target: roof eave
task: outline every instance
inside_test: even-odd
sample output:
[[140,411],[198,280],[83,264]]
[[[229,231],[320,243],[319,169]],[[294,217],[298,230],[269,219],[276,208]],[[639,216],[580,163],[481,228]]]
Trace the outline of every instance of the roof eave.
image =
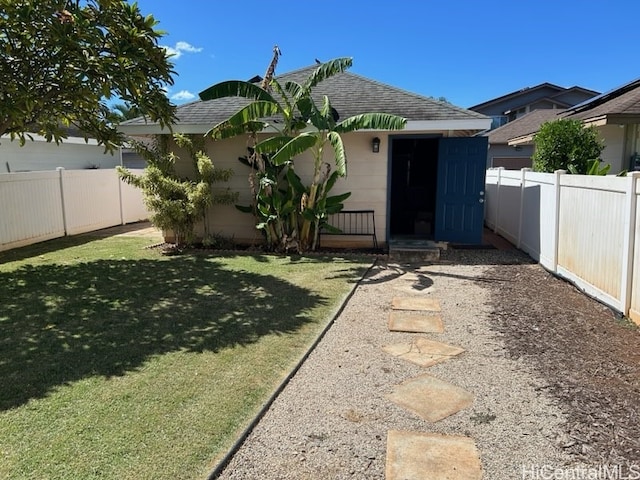
[[535,133],[531,134],[529,134],[517,137],[515,137],[511,139],[507,142],[507,145],[511,146],[528,145],[533,144],[534,141]]
[[471,118],[467,119],[428,120],[412,120],[407,121],[407,125],[403,131],[423,131],[428,130],[437,131],[448,130],[457,131],[466,130],[464,131],[473,130],[482,131],[490,128],[492,122],[491,118]]
[[[408,131],[412,132],[421,131],[442,131],[446,130],[457,131],[467,131],[471,130],[480,131],[486,130],[490,127],[492,119],[488,118],[471,118],[467,119],[425,120],[408,120],[406,126],[402,131]],[[173,125],[170,131],[168,127],[163,129],[159,124],[146,124],[142,125],[120,125],[118,130],[127,135],[149,135],[174,133],[191,134],[206,134],[211,128],[212,124],[179,124]]]
[[582,119],[583,123],[587,126],[591,126],[618,125],[636,124],[640,123],[640,115],[611,114],[606,114],[598,116]]

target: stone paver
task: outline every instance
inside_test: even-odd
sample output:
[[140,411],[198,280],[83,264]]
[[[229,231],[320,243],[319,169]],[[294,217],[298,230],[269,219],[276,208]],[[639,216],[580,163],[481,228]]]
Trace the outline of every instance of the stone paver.
[[449,359],[465,351],[464,349],[439,342],[423,337],[419,337],[414,339],[411,343],[401,343],[389,345],[382,347],[384,351],[392,355],[414,363],[424,367],[428,367]]
[[411,432],[390,430],[387,437],[386,480],[482,480],[482,469],[478,451],[473,440],[468,437],[417,432]]
[[444,332],[444,327],[442,319],[440,315],[434,312],[426,313],[398,310],[390,312],[389,316],[388,327],[390,331],[396,331],[422,333],[440,333]]
[[433,311],[438,312],[441,310],[439,302],[437,299],[414,296],[409,296],[405,297],[394,297],[392,300],[392,309],[397,310],[427,311]]
[[425,374],[406,381],[394,387],[394,391],[386,396],[389,400],[431,422],[436,422],[456,413],[465,408],[469,407],[473,402],[473,395],[465,390],[452,384],[427,374]]

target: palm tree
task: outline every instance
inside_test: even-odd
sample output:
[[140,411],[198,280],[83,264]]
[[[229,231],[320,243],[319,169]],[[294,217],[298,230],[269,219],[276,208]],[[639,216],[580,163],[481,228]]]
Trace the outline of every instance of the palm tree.
[[141,111],[138,107],[130,105],[126,103],[120,103],[122,104],[117,104],[112,107],[111,111],[114,115],[114,120],[121,122],[121,121],[128,120],[141,116]]
[[[265,156],[276,166],[288,165],[293,171],[295,157],[309,150],[314,158],[313,178],[303,197],[299,212],[302,223],[299,233],[299,250],[316,249],[319,231],[328,214],[340,209],[347,194],[333,198],[327,196],[337,179],[347,175],[347,158],[341,134],[363,129],[396,130],[404,128],[407,119],[384,113],[365,113],[337,122],[335,112],[328,97],[323,97],[322,105],[318,107],[311,96],[312,89],[322,81],[346,70],[352,65],[352,58],[338,58],[328,62],[320,64],[302,84],[288,80],[282,86],[276,78],[271,79],[268,90],[250,82],[232,81],[223,82],[213,86],[201,93],[200,97],[205,100],[234,96],[244,97],[253,101],[229,118],[213,127],[208,133],[214,139],[230,138],[239,134],[260,132],[269,127],[278,132],[255,145],[255,152]],[[331,174],[331,166],[323,161],[323,153],[328,144],[332,149],[336,170]],[[263,119],[278,116],[278,123]]]

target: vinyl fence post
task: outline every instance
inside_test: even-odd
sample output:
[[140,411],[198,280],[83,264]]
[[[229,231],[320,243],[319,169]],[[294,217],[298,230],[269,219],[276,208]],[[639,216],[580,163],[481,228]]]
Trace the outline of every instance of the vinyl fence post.
[[68,235],[67,223],[65,202],[64,189],[63,179],[64,171],[64,167],[57,167],[56,169],[58,172],[59,178],[60,196],[62,216],[63,228],[64,232],[64,236]]
[[623,315],[628,315],[631,305],[633,275],[634,255],[640,252],[634,252],[634,247],[636,231],[637,227],[636,222],[636,210],[637,180],[640,179],[640,172],[632,172],[628,174],[629,182],[627,186],[623,231],[623,254],[622,258],[620,303]]
[[560,204],[561,182],[561,176],[567,173],[566,170],[556,170],[554,173],[555,203],[553,209],[553,215],[554,227],[553,240],[552,269],[554,273],[557,273],[558,261],[559,238],[560,218]]
[[117,170],[114,170],[115,175],[118,186],[118,198],[119,206],[120,220],[120,224],[123,225],[125,224],[124,209],[123,203],[122,186],[122,180],[119,176]]
[[527,172],[531,171],[531,168],[522,168],[521,171],[520,197],[519,222],[517,242],[517,248],[521,250],[522,239],[522,235],[524,219],[524,204],[525,190],[526,176]]
[[500,201],[501,178],[501,174],[505,167],[497,167],[496,188],[495,212],[495,218],[493,231],[497,234],[499,229],[499,223]]

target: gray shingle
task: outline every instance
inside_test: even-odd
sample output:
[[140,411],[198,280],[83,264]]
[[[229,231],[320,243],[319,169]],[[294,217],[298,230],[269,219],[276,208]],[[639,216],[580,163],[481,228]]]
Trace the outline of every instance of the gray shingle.
[[[314,99],[320,103],[323,95],[327,95],[342,120],[354,115],[371,112],[379,112],[399,115],[411,121],[485,119],[484,115],[443,102],[425,97],[348,72],[344,72],[336,75],[317,85],[313,90]],[[248,103],[246,99],[235,97],[205,101],[197,101],[179,106],[177,110],[178,125],[201,125],[206,124],[215,125],[226,119]],[[317,66],[315,65],[277,76],[281,84],[287,81],[303,82]],[[141,117],[124,123],[123,125],[146,125],[145,120]]]
[[640,115],[640,80],[636,80],[619,88],[601,95],[595,98],[590,101],[584,102],[578,106],[568,109],[566,117],[575,119],[586,120],[603,116],[636,116]]
[[535,110],[494,130],[490,131],[487,135],[489,139],[489,144],[507,144],[511,139],[532,134],[537,132],[542,124],[548,121],[560,119],[564,110],[554,109],[542,109]]

